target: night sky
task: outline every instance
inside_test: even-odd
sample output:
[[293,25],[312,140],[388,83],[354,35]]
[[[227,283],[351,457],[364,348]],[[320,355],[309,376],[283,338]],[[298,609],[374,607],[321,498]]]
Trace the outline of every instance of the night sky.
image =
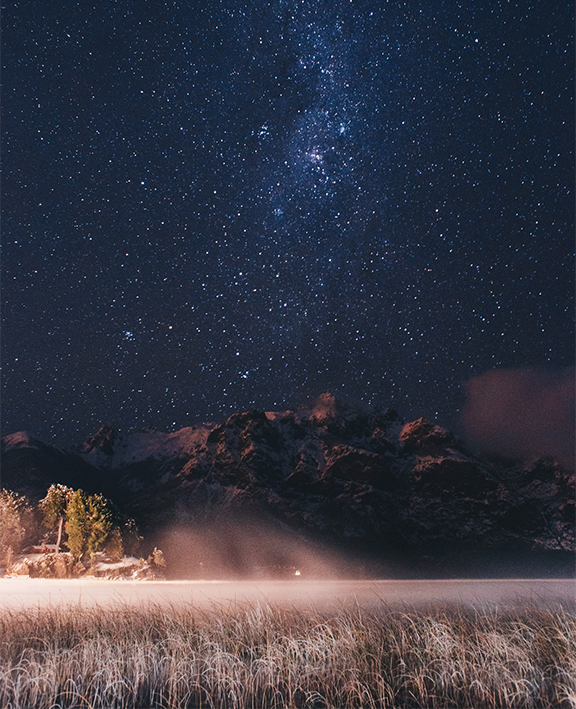
[[169,2],[125,0],[29,2],[8,2],[3,10],[3,271],[2,288],[3,434],[24,429],[48,442],[77,443],[105,422],[170,430],[247,409],[293,409],[327,390],[357,403],[396,407],[404,416],[426,415],[456,426],[467,381],[492,369],[529,368],[555,372],[574,363],[573,310],[573,12],[571,3],[456,0],[405,3],[370,0],[278,0]]

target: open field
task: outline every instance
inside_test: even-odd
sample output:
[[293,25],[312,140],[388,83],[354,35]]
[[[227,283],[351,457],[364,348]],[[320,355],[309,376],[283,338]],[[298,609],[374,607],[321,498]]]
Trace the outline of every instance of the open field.
[[[13,709],[87,707],[94,709],[208,707],[221,708],[324,707],[449,709],[455,708],[574,709],[576,705],[576,603],[573,599],[573,582],[369,582],[345,582],[237,583],[198,583],[194,603],[190,603],[190,584],[32,581],[5,579],[0,592],[20,593],[20,605],[11,595],[0,613],[0,706]],[[46,596],[46,587],[77,589],[72,593]],[[120,584],[125,591],[104,596],[104,588]],[[383,590],[392,584],[395,591],[386,602]],[[183,595],[171,593],[176,586]]]
[[5,612],[0,616],[0,706],[13,708],[90,707],[94,709],[118,707],[254,707],[422,707],[429,709],[468,707],[569,709],[576,706],[576,620],[574,609],[496,608],[437,607],[426,610],[395,610],[385,605],[367,611],[359,607],[329,613],[254,603],[220,605],[207,610],[181,604],[171,608],[164,606],[51,607]]
[[359,605],[365,608],[380,607],[383,602],[393,606],[409,604],[417,606],[441,603],[475,604],[482,603],[528,603],[539,606],[559,602],[572,602],[576,600],[576,581],[568,579],[412,580],[408,581],[371,580],[365,581],[292,579],[273,581],[115,581],[87,578],[68,580],[16,578],[0,578],[0,607],[20,608],[46,604],[105,605],[111,602],[140,605],[150,602],[172,606],[184,602],[208,609],[215,602],[260,602],[327,609],[349,604]]

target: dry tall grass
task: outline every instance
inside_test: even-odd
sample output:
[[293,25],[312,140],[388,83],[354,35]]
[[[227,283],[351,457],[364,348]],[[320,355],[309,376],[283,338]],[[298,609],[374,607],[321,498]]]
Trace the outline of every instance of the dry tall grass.
[[343,609],[331,614],[254,604],[247,606],[219,607],[206,612],[190,607],[181,607],[47,608],[0,613],[0,704],[4,709],[74,707],[110,708],[243,707],[362,707],[487,708],[576,707],[576,608],[548,610],[533,608],[503,609],[443,608],[397,611],[383,605],[381,610]]

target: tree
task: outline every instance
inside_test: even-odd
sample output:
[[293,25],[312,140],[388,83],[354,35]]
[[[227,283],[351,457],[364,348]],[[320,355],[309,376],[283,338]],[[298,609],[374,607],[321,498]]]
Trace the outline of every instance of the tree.
[[112,528],[112,514],[107,501],[100,493],[87,497],[87,511],[86,528],[87,534],[86,549],[88,554],[94,554],[102,549]]
[[19,551],[23,544],[27,532],[27,528],[32,520],[32,511],[29,502],[26,497],[5,489],[0,489],[0,563],[9,564],[13,553]]
[[[112,528],[106,544],[107,549],[111,543],[111,534],[120,533],[120,545],[122,549],[122,553],[126,552],[130,556],[136,555],[142,539],[139,533],[138,528],[134,520],[125,515],[112,503],[107,500],[107,504],[112,516]],[[113,546],[118,544],[116,539]]]
[[120,525],[123,545],[128,555],[133,556],[137,554],[142,538],[139,533],[138,528],[134,520],[130,518],[125,518]]
[[67,545],[73,556],[78,559],[87,554],[91,556],[103,549],[114,526],[114,506],[99,493],[92,495],[88,495],[81,490],[74,490],[69,496],[66,509],[66,531],[68,536]]
[[66,516],[66,510],[68,501],[73,491],[69,488],[60,484],[53,484],[49,488],[45,497],[40,502],[40,507],[44,515],[44,525],[49,529],[53,530],[57,524],[58,529],[57,534],[56,549],[56,553],[59,552],[62,536],[63,526]]
[[105,553],[113,562],[120,562],[123,556],[124,550],[120,529],[115,525],[108,536],[104,549]]
[[80,489],[72,491],[68,499],[66,509],[66,522],[67,544],[69,551],[76,559],[80,559],[86,551],[87,541],[87,498],[84,492]]

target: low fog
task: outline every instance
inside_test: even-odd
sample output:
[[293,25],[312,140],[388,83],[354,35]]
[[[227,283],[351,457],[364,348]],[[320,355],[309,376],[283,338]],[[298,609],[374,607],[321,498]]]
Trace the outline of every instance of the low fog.
[[89,578],[65,580],[16,578],[12,579],[0,578],[0,610],[66,605],[81,607],[98,607],[135,605],[142,608],[151,603],[173,609],[183,603],[202,609],[227,609],[245,605],[266,604],[277,606],[331,611],[348,607],[372,609],[381,609],[386,606],[403,609],[433,606],[437,604],[463,604],[481,607],[487,604],[503,604],[510,607],[526,605],[552,608],[558,604],[574,604],[574,581],[567,579],[412,580],[408,581],[394,580],[390,581],[306,580],[299,576],[289,580],[183,581],[117,581]]

